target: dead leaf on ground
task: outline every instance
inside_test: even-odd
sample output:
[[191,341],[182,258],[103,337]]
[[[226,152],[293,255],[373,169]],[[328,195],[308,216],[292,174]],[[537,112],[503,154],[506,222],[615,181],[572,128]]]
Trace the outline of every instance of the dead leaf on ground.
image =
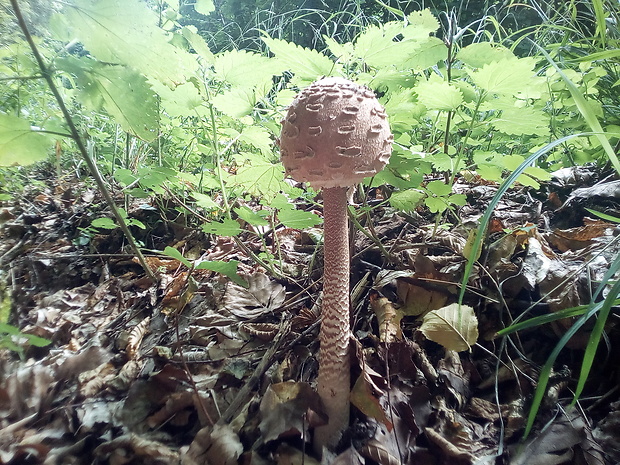
[[284,302],[285,298],[285,288],[272,280],[264,273],[256,273],[246,278],[250,286],[247,289],[236,284],[228,283],[224,301],[225,308],[238,318],[246,320],[250,320],[255,319],[265,314],[274,312],[279,309]]
[[442,345],[448,349],[458,351],[470,350],[471,346],[475,344],[478,338],[478,325],[477,318],[472,307],[465,305],[461,305],[455,303],[437,310],[433,310],[425,315],[420,330],[427,338]]

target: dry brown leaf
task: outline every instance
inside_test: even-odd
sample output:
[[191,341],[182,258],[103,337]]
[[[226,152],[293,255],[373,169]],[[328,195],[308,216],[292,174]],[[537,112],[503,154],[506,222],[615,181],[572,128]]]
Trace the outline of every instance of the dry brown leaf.
[[440,309],[431,311],[424,316],[420,331],[429,339],[442,345],[449,350],[461,351],[468,350],[475,344],[478,338],[478,323],[477,318],[472,307],[465,305],[461,305],[454,303]]
[[380,341],[388,344],[402,339],[402,334],[400,324],[403,314],[400,310],[395,309],[391,302],[386,297],[379,297],[375,294],[371,294],[370,299],[370,303],[378,321]]
[[285,288],[281,285],[272,281],[265,273],[256,273],[253,275],[246,277],[249,285],[247,289],[233,283],[228,283],[226,294],[224,300],[225,308],[238,318],[248,320],[257,318],[267,313],[274,312],[284,303],[285,297]]

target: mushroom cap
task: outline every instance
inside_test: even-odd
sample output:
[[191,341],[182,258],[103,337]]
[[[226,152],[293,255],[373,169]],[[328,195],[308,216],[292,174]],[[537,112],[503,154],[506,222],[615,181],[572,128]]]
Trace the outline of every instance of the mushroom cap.
[[298,94],[290,106],[282,125],[280,140],[281,158],[287,175],[300,182],[307,182],[314,188],[325,188],[351,186],[382,170],[389,160],[393,138],[384,107],[380,104],[371,90],[346,79],[335,77],[327,77],[313,83]]

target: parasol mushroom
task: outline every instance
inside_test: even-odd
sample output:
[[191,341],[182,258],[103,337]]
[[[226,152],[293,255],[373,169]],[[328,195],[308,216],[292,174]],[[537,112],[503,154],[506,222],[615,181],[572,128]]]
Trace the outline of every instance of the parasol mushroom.
[[313,83],[298,94],[289,108],[282,125],[280,140],[281,158],[287,175],[300,182],[306,182],[316,189],[323,188],[324,212],[324,259],[323,296],[321,316],[318,391],[329,416],[328,424],[315,430],[314,447],[320,453],[324,446],[335,446],[349,421],[350,368],[349,351],[350,326],[349,307],[349,247],[347,217],[347,188],[380,171],[389,160],[393,138],[384,108],[379,103],[371,90],[346,79],[328,76]]

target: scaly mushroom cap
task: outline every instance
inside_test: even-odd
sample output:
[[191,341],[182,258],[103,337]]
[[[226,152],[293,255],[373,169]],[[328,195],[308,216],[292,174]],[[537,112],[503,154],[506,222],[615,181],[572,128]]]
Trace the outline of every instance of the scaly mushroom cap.
[[314,188],[344,187],[359,183],[366,177],[373,176],[386,165],[391,154],[391,146],[393,139],[385,111],[371,90],[346,79],[335,77],[328,77],[317,81],[301,91],[290,106],[284,120],[280,138],[281,158],[287,175],[300,182],[307,182]]

